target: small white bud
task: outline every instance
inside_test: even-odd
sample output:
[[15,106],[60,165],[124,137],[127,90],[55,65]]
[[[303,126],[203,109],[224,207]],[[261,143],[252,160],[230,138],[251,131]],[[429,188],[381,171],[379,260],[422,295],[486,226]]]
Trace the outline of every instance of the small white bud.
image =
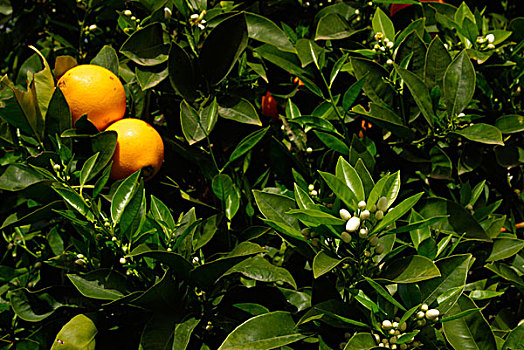
[[375,341],[378,343],[380,343],[380,336],[378,334],[374,334]]
[[384,38],[383,42],[384,40],[384,44],[385,42],[386,44],[390,42],[391,41],[387,38]]
[[386,47],[385,46],[381,46],[380,49],[380,51],[384,51],[382,52],[386,51]]
[[425,315],[427,319],[434,319],[438,317],[439,315],[439,310],[435,309],[431,309],[427,311],[426,311]]
[[82,254],[77,254],[77,258],[79,259],[83,259],[86,257]]
[[370,0],[367,4],[368,6],[372,6],[373,4],[372,0],[371,2]]
[[390,329],[388,333],[391,335],[394,335],[395,334],[395,330],[394,329]]
[[376,39],[374,40],[379,40],[383,38],[384,34],[381,32],[377,32],[374,37]]
[[373,48],[376,50],[379,50],[381,46],[379,44],[375,44]]
[[398,348],[396,344],[392,344],[390,348],[393,350],[397,350],[397,348]]
[[130,19],[134,21],[137,19],[136,16],[131,16],[131,18]]
[[360,219],[357,217],[351,217],[347,222],[346,227],[346,231],[350,232],[354,232],[359,228],[360,224]]
[[485,39],[486,38],[488,42],[488,43],[492,44],[495,40],[495,36],[494,35],[490,33],[491,34],[486,35]]
[[308,189],[309,191],[313,191],[315,188],[316,187],[312,184],[309,184]]
[[122,13],[127,16],[131,16],[132,14],[133,13],[129,10],[126,10]]
[[360,214],[360,218],[363,220],[365,220],[369,218],[370,217],[370,213],[369,210],[363,210]]
[[386,211],[388,206],[388,199],[384,196],[380,198],[379,199],[377,202],[377,209],[382,211]]
[[353,12],[357,15],[361,14],[360,13],[359,9],[357,9]]
[[386,62],[387,65],[391,65],[395,62],[391,59],[388,59]]
[[348,210],[344,209],[340,209],[339,212],[340,218],[347,221],[348,220],[352,217]]
[[424,303],[424,304],[421,305],[420,309],[425,312],[429,310],[429,306],[428,305]]
[[383,245],[380,244],[376,246],[375,251],[376,254],[382,254],[384,252],[385,248]]
[[362,238],[366,238],[368,234],[368,230],[367,227],[362,227],[359,231],[359,237]]
[[168,7],[164,7],[164,17],[165,19],[169,19],[172,15],[172,11]]
[[449,49],[449,45],[446,43],[444,43],[444,47],[447,49]]
[[123,265],[126,264],[126,260],[123,256],[122,258],[120,258],[119,262],[121,262],[119,263]]
[[378,220],[382,220],[384,216],[384,214],[382,210],[377,210],[379,211],[376,211],[375,215],[375,219]]
[[423,311],[418,311],[416,315],[417,319],[419,319],[419,320],[424,318],[425,316],[425,312]]
[[367,203],[364,201],[360,201],[358,204],[358,208],[362,210],[366,208]]
[[382,329],[386,330],[390,330],[392,328],[392,324],[390,320],[384,320],[382,323]]
[[494,45],[490,43],[490,44],[487,45],[487,49],[495,49],[495,46]]
[[393,324],[393,328],[398,328],[399,327],[399,323],[397,322],[393,322],[392,326]]
[[393,48],[394,44],[391,40],[390,43],[389,41],[386,45],[389,49]]
[[313,151],[314,150],[310,147],[309,146],[306,150],[307,153],[312,153]]
[[89,26],[89,30],[92,31],[94,31],[98,28],[96,24],[93,24]]
[[111,240],[114,242],[118,241],[117,240],[117,237],[115,236],[113,236]]
[[190,17],[191,20],[195,20],[198,19],[199,15],[200,14],[192,14]]
[[318,196],[318,192],[315,190],[314,190],[310,192],[310,195],[313,197],[317,197]]
[[352,239],[351,235],[347,232],[346,233],[345,231],[341,233],[341,237],[342,241],[346,243],[350,243]]
[[384,343],[380,343],[379,342],[378,347],[385,347]]

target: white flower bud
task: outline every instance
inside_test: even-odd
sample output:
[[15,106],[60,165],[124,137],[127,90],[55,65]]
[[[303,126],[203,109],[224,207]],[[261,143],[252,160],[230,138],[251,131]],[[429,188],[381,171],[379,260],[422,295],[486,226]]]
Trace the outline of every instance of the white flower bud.
[[362,238],[366,238],[368,234],[368,228],[366,227],[362,227],[359,231],[359,237]]
[[491,34],[486,35],[485,39],[486,38],[488,42],[488,43],[492,44],[495,40],[495,36],[494,35],[490,33]]
[[390,330],[392,327],[393,326],[390,320],[384,320],[382,323],[382,329],[386,330]]
[[384,216],[384,214],[382,210],[377,210],[379,211],[376,211],[375,215],[375,219],[378,220],[382,220]]
[[77,258],[79,259],[83,259],[86,257],[82,254],[77,254]]
[[374,37],[376,39],[374,40],[378,40],[382,39],[383,35],[383,33],[381,32],[377,32]]
[[342,241],[346,243],[350,243],[352,239],[351,235],[347,232],[346,233],[345,231],[341,233],[341,237]]
[[192,14],[190,17],[191,20],[195,20],[198,19],[199,15],[200,14]]
[[391,335],[394,335],[395,334],[395,330],[394,329],[390,329],[388,333]]
[[426,311],[425,315],[427,319],[434,319],[438,317],[439,315],[439,310],[435,309],[431,309],[427,311]]
[[386,61],[387,66],[388,65],[391,65],[395,62],[393,60],[389,59]]
[[487,45],[487,49],[493,49],[496,47],[494,45],[490,43],[490,44]]
[[378,245],[379,243],[379,239],[377,235],[376,234],[369,237],[369,239],[370,245],[374,247]]
[[358,204],[358,208],[361,210],[365,209],[367,204],[365,201],[360,201]]
[[377,334],[372,335],[374,336],[376,342],[379,343],[380,343],[380,336]]
[[122,259],[121,257],[119,261],[121,265],[126,264],[126,260],[123,256]]
[[134,21],[137,19],[136,16],[131,16],[130,19]]
[[315,190],[314,190],[310,192],[310,195],[313,197],[317,197],[318,196],[318,192]]
[[376,205],[375,204],[370,208],[370,212],[372,212],[372,213],[376,211],[377,209]]
[[169,19],[172,15],[172,11],[168,7],[164,7],[164,17],[165,19]]
[[122,13],[127,16],[131,16],[132,14],[133,13],[129,10],[126,10]]
[[347,221],[346,226],[346,231],[350,232],[354,232],[359,228],[360,224],[360,219],[357,217],[352,217]]
[[96,24],[93,24],[89,26],[89,30],[92,31],[96,30],[98,28]]
[[353,12],[357,15],[361,14],[360,13],[359,9],[357,9]]
[[396,344],[392,344],[390,348],[393,350],[397,350],[398,348]]
[[348,210],[344,209],[340,209],[339,212],[339,214],[341,218],[342,219],[347,221],[348,220],[352,217]]
[[113,236],[111,240],[114,242],[118,241],[117,240],[117,237],[115,236]]
[[391,40],[390,42],[389,42],[386,44],[389,49],[393,48],[394,44]]
[[205,26],[203,24],[199,23],[198,26],[199,29],[204,30],[205,28]]
[[313,191],[315,188],[316,187],[312,184],[311,183],[308,187],[309,192],[310,191]]
[[310,147],[309,146],[306,150],[307,153],[312,153],[313,151],[314,150]]
[[369,210],[363,210],[360,214],[360,218],[363,220],[365,220],[369,218],[370,217],[370,213]]
[[419,319],[419,320],[424,318],[425,316],[425,312],[421,311],[418,311],[416,315],[417,319]]
[[397,322],[393,322],[392,326],[393,324],[393,328],[398,328],[399,327],[399,323]]
[[384,343],[380,343],[379,342],[378,347],[385,347]]
[[395,344],[397,341],[397,337],[395,336],[391,337],[390,337],[389,341],[391,344]]
[[420,309],[425,312],[429,310],[429,306],[428,305],[424,303],[424,304],[421,305]]
[[373,48],[376,50],[379,50],[381,46],[379,44],[375,44]]
[[388,200],[387,198],[383,196],[384,197],[380,197],[376,205],[377,205],[377,209],[382,211],[386,211],[388,206]]

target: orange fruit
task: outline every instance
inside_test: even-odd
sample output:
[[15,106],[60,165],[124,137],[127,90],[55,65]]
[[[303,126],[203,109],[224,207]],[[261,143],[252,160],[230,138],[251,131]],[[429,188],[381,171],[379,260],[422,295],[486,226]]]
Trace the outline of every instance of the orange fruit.
[[[409,6],[411,6],[411,4],[392,4],[390,10],[390,17],[394,16],[396,13],[405,8]],[[444,1],[442,0],[419,0],[422,2],[435,2],[444,3]]]
[[146,181],[152,178],[159,170],[162,164],[164,156],[164,145],[161,137],[155,129],[145,121],[134,118],[126,118],[117,121],[109,126],[105,131],[113,131],[117,132],[117,142],[115,151],[112,158],[113,162],[110,175],[111,179],[122,179],[127,177],[136,171],[142,168],[142,175]]
[[103,130],[110,124],[123,118],[126,108],[126,96],[124,88],[121,82],[117,76],[109,70],[103,67],[95,65],[86,64],[76,66],[68,70],[58,81],[58,85],[63,93],[71,111],[73,126],[83,114],[87,114],[88,119],[96,126],[98,130]]
[[277,103],[276,101],[269,91],[267,91],[265,96],[262,96],[261,108],[262,110],[262,115],[269,117],[271,117],[275,122],[278,118],[278,114]]

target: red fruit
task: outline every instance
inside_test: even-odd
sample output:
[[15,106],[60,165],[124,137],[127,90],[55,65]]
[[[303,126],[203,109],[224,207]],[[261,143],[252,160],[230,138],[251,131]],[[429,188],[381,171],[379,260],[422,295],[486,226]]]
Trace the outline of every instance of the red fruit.
[[[390,10],[390,17],[392,17],[399,11],[407,7],[413,5],[411,4],[392,4]],[[442,0],[419,0],[422,2],[435,2],[444,3],[444,1]]]
[[262,97],[262,101],[261,105],[262,111],[262,115],[266,116],[267,117],[271,117],[275,122],[278,118],[278,114],[277,103],[275,99],[274,99],[269,91],[267,91],[265,96]]

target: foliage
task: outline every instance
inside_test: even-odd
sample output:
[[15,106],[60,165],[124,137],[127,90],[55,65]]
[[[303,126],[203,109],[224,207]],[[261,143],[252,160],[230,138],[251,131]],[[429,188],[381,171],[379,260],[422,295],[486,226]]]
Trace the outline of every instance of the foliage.
[[[485,6],[482,2],[352,1],[306,1],[94,0],[0,1],[0,47],[3,67],[0,88],[0,228],[3,237],[0,265],[0,349],[222,349],[374,349],[385,343],[391,348],[522,349],[524,242],[522,238],[524,169],[522,91],[524,37],[516,0]],[[119,182],[108,179],[117,134],[96,129],[84,115],[72,129],[70,109],[55,81],[77,63],[93,63],[110,69],[122,79],[127,93],[127,116],[145,120],[161,132],[165,145],[165,161],[157,177],[144,183],[140,170]],[[389,16],[391,3],[411,4]]]

